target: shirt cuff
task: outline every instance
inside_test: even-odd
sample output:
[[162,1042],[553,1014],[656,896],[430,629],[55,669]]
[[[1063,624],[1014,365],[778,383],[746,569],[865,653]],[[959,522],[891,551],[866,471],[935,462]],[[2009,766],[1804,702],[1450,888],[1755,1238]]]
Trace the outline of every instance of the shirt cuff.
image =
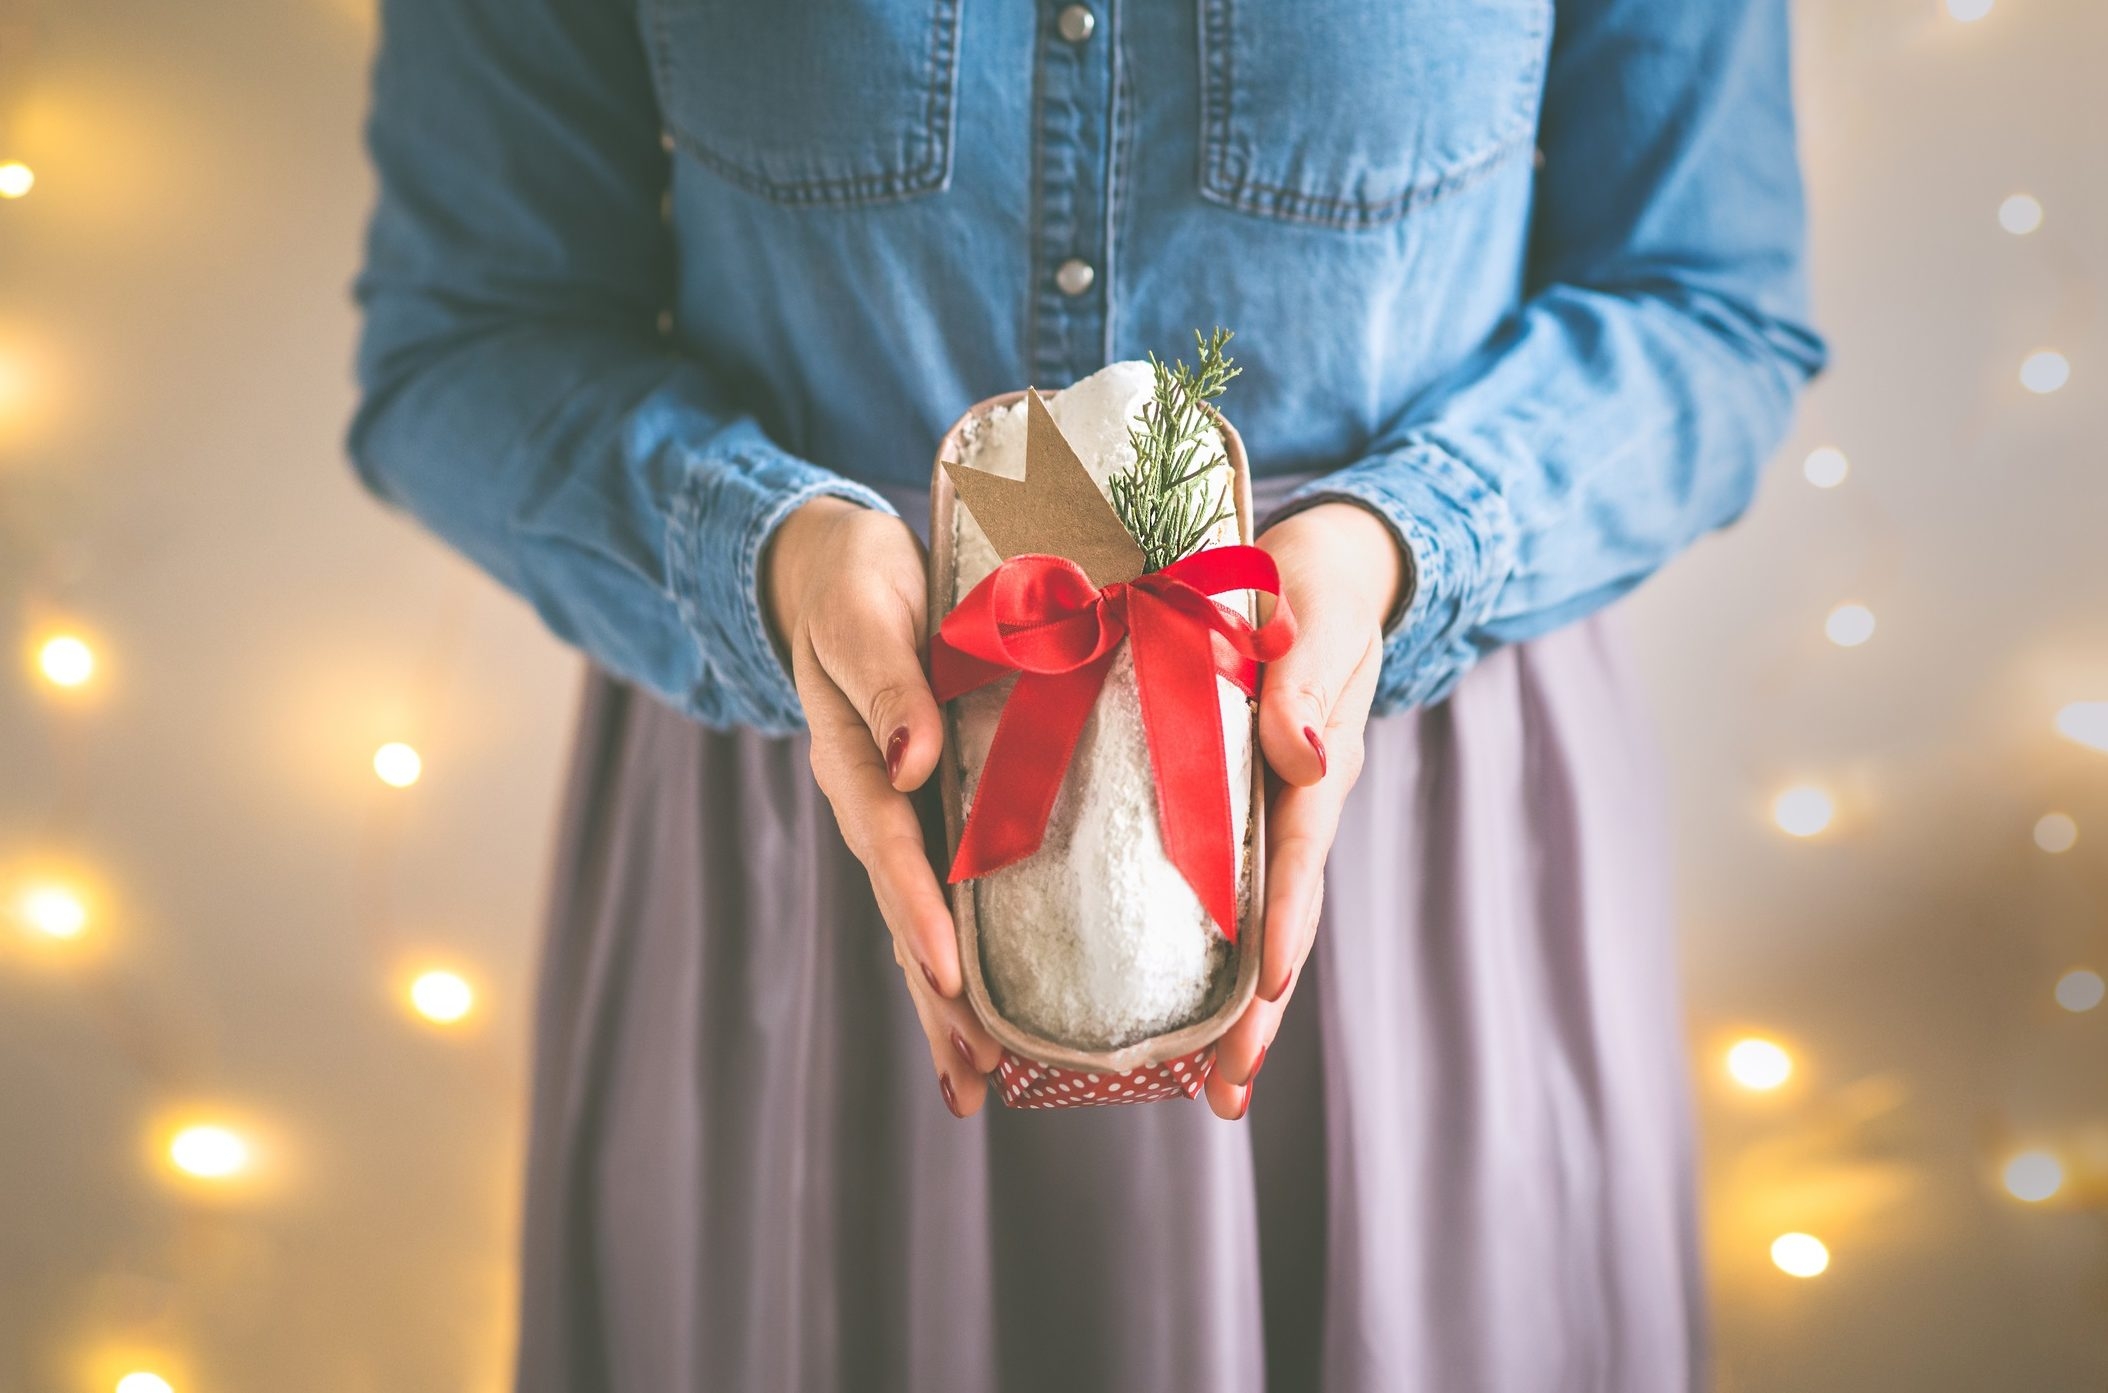
[[1503,498],[1457,457],[1430,442],[1418,442],[1399,450],[1373,457],[1312,481],[1291,495],[1272,521],[1322,502],[1349,502],[1368,508],[1388,523],[1408,563],[1408,600],[1386,629],[1385,660],[1373,709],[1379,715],[1445,699],[1488,646],[1473,637],[1491,613],[1502,586],[1514,567],[1515,528]]
[[[794,509],[815,498],[832,495],[893,516],[897,511],[872,489],[786,453],[749,426],[695,461],[674,501],[667,528],[670,586],[682,618],[701,654],[702,677],[690,711],[737,709],[747,717],[742,723],[767,734],[789,734],[804,728],[802,709],[793,682],[779,655],[762,609],[760,565],[769,538]],[[717,696],[728,687],[735,699],[727,703]]]

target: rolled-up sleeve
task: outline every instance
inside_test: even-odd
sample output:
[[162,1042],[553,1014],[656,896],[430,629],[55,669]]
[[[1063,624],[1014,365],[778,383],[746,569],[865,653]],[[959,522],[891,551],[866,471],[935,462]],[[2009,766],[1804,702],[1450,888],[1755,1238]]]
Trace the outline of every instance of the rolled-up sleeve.
[[707,723],[786,731],[801,724],[797,697],[774,650],[760,607],[759,567],[770,532],[800,502],[828,493],[884,510],[878,494],[779,449],[704,366],[678,353],[658,328],[673,291],[672,249],[660,210],[668,173],[656,104],[633,13],[610,0],[386,0],[368,138],[381,189],[357,292],[365,317],[359,364],[362,399],[350,433],[351,454],[366,485],[417,518],[534,606],[551,629],[605,667]]
[[1796,391],[1824,362],[1806,310],[1803,200],[1794,138],[1785,0],[1559,0],[1542,122],[1528,294],[1521,308],[1470,356],[1406,404],[1365,458],[1304,488],[1288,508],[1344,498],[1376,510],[1391,526],[1412,560],[1412,597],[1389,634],[1376,707],[1387,711],[1442,699],[1485,651],[1567,624],[1621,596],[1699,536],[1732,520],[1749,505],[1760,468],[1787,430]]

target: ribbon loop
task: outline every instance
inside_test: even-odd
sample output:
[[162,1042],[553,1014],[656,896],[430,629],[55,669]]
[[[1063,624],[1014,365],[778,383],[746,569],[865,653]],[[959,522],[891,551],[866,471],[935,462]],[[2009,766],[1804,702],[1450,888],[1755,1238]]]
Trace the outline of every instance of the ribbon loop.
[[[1235,849],[1216,677],[1230,681],[1248,696],[1255,694],[1258,666],[1288,652],[1296,630],[1272,557],[1252,546],[1205,548],[1162,570],[1100,589],[1074,563],[1051,555],[1020,555],[1005,561],[973,588],[944,620],[931,642],[932,685],[941,702],[1018,673],[999,721],[948,879],[957,884],[1022,860],[1039,848],[1063,777],[1120,642],[1131,640],[1166,852],[1227,939],[1236,940]],[[1259,626],[1212,597],[1241,589],[1276,597],[1273,616]]]

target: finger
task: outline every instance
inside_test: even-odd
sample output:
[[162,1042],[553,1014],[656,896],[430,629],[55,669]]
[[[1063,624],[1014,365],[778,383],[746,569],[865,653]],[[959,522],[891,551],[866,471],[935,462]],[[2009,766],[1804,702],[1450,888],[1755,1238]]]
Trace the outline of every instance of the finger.
[[1282,1000],[1313,943],[1323,901],[1325,867],[1345,805],[1363,760],[1366,719],[1382,660],[1380,642],[1366,642],[1360,661],[1348,677],[1327,732],[1339,763],[1335,773],[1314,786],[1275,783],[1268,800],[1266,905],[1259,990],[1263,1000]]
[[1279,1001],[1285,996],[1293,976],[1310,949],[1323,889],[1324,870],[1347,794],[1344,781],[1329,781],[1307,788],[1279,784],[1268,808],[1265,914],[1258,993],[1262,1000]]
[[[901,792],[921,787],[938,763],[943,738],[939,711],[922,666],[924,601],[919,594],[903,594],[893,580],[873,577],[871,602],[852,611],[819,617],[810,628],[810,641],[820,666],[859,717],[880,757],[888,783]],[[919,563],[913,568],[916,586],[921,585]]]
[[929,992],[912,966],[903,964],[907,990],[927,1040],[941,1098],[955,1117],[965,1118],[979,1111],[985,1099],[987,1088],[986,1072],[975,1067],[971,1058],[961,1054],[960,1033],[948,1018],[942,1000]]
[[1249,1084],[1256,1074],[1263,1056],[1279,1028],[1292,987],[1279,1003],[1256,999],[1217,1042],[1214,1068],[1210,1075],[1211,1084],[1219,1081],[1226,1097],[1229,1091]]
[[1290,652],[1265,668],[1260,693],[1259,740],[1268,765],[1285,782],[1302,787],[1317,784],[1338,764],[1338,751],[1330,748],[1337,709],[1356,670],[1373,640],[1368,631],[1328,620],[1321,611],[1305,621]]
[[[911,990],[922,998],[922,1004],[934,1012],[952,1049],[951,1062],[974,1073],[985,1075],[995,1070],[1002,1056],[1003,1048],[986,1029],[965,997],[946,998],[929,990],[927,982],[917,971],[910,976]],[[904,972],[908,971],[908,964],[902,963]]]
[[920,969],[925,980],[941,997],[957,996],[960,986],[955,930],[947,902],[930,864],[921,823],[908,797],[892,788],[859,714],[823,674],[807,670],[800,674],[800,691],[811,735],[812,764],[815,777],[833,808],[845,842],[867,871],[879,909],[901,948]]

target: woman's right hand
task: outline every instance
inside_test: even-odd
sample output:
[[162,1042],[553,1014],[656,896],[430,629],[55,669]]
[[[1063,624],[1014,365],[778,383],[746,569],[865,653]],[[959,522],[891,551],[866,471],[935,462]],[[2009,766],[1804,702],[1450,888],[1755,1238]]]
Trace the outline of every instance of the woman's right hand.
[[1001,1051],[964,1000],[954,924],[925,847],[921,823],[907,795],[925,783],[938,763],[943,737],[940,715],[920,662],[927,613],[923,547],[901,519],[841,499],[823,496],[797,507],[774,533],[764,563],[765,605],[788,660],[810,732],[810,761],[819,786],[829,800],[846,843],[866,870],[929,1046],[945,1103],[957,1117],[978,1112]]

